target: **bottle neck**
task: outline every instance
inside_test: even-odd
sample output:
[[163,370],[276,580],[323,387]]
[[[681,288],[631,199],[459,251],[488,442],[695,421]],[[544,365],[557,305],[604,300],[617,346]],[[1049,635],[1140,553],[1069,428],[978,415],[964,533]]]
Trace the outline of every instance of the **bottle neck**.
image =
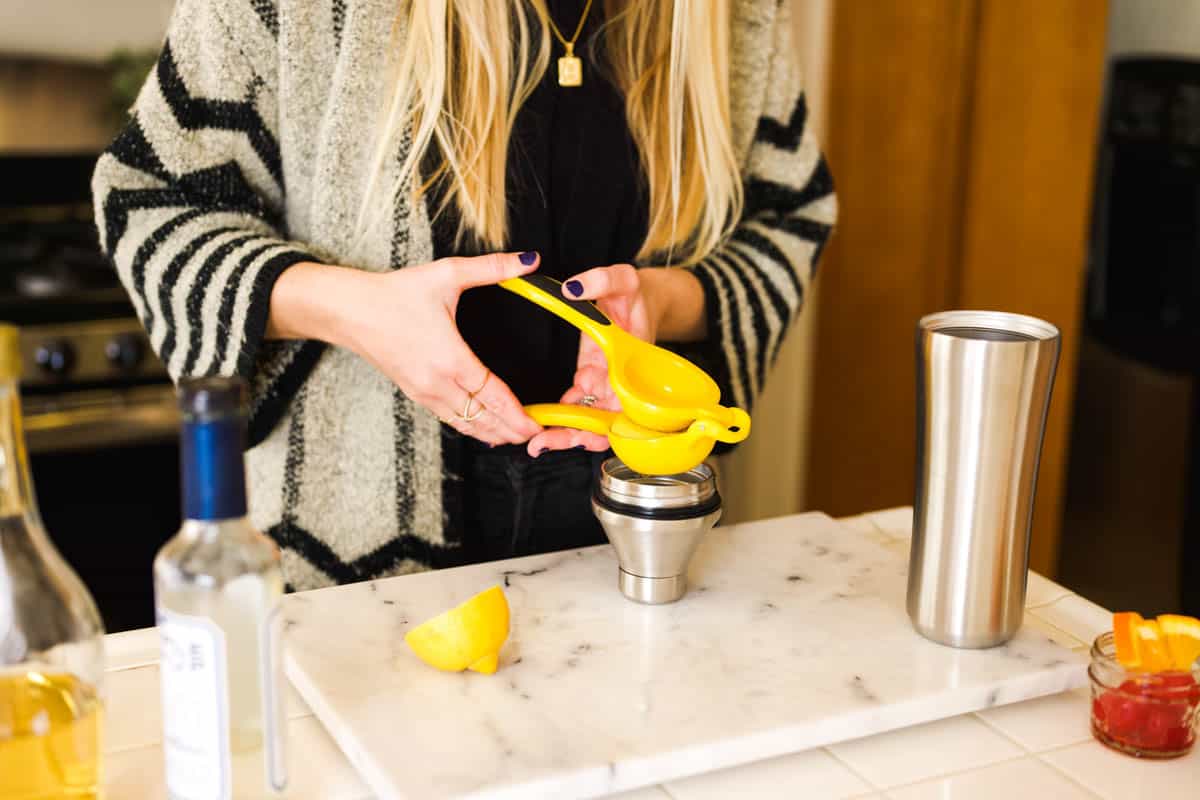
[[0,517],[11,517],[33,512],[36,507],[24,441],[19,389],[15,379],[0,379]]
[[239,415],[199,421],[185,421],[181,438],[181,452],[183,507],[185,519],[200,521],[218,521],[246,517],[246,502],[244,456],[244,421]]

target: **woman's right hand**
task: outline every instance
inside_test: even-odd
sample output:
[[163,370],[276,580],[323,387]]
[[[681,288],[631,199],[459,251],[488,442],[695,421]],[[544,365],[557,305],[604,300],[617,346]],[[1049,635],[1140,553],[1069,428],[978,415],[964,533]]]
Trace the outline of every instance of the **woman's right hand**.
[[[538,263],[537,253],[507,254],[448,258],[384,273],[306,263],[294,265],[281,274],[272,292],[268,335],[277,338],[316,338],[352,350],[371,363],[395,383],[413,402],[423,406],[459,431],[489,444],[524,443],[543,429],[526,414],[512,391],[483,365],[466,344],[456,326],[455,315],[461,293],[468,288],[487,285],[534,271]],[[468,411],[468,393],[475,393]]]

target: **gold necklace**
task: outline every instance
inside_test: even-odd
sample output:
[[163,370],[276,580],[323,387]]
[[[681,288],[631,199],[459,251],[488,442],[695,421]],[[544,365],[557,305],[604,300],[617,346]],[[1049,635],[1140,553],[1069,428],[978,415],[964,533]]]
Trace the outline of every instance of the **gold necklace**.
[[547,19],[551,27],[552,32],[565,48],[565,56],[558,58],[558,82],[561,87],[576,87],[582,84],[582,67],[581,60],[574,53],[574,47],[590,11],[593,0],[587,0],[586,4],[573,35],[569,41],[565,38],[548,12]]

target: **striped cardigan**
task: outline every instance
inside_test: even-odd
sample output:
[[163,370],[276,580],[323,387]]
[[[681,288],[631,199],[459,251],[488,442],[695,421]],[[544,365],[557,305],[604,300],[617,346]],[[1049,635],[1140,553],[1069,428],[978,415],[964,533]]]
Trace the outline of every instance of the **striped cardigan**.
[[[240,373],[252,386],[248,474],[253,521],[283,547],[285,576],[292,588],[308,588],[459,563],[463,543],[458,435],[411,402],[381,374],[353,353],[315,341],[281,342],[264,340],[271,288],[282,270],[302,260],[345,263],[366,177],[397,7],[396,0],[178,0],[163,51],[122,132],[98,162],[93,187],[100,238],[171,377]],[[704,287],[710,339],[685,351],[716,376],[727,402],[750,408],[798,308],[836,214],[830,176],[806,123],[806,110],[792,44],[787,0],[735,0],[732,18],[731,117],[745,184],[745,211],[729,241],[692,269]],[[380,272],[430,261],[432,245],[428,210],[401,195],[377,200],[390,205],[391,230],[372,237],[352,258],[356,267]],[[398,154],[381,185],[390,185],[404,154]]]

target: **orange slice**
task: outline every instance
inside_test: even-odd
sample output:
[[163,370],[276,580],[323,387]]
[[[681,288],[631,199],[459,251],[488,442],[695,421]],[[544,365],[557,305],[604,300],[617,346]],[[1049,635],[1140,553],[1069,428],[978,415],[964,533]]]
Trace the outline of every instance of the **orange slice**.
[[1157,618],[1158,625],[1164,636],[1174,669],[1187,671],[1192,669],[1200,655],[1200,620],[1188,616],[1165,614]]
[[1136,612],[1121,612],[1113,614],[1113,631],[1117,660],[1128,669],[1139,669],[1141,665],[1141,656],[1140,639],[1137,634],[1137,628],[1145,620]]
[[1166,638],[1156,621],[1152,620],[1143,620],[1135,628],[1140,654],[1140,669],[1152,673],[1172,670],[1173,660],[1169,651]]

